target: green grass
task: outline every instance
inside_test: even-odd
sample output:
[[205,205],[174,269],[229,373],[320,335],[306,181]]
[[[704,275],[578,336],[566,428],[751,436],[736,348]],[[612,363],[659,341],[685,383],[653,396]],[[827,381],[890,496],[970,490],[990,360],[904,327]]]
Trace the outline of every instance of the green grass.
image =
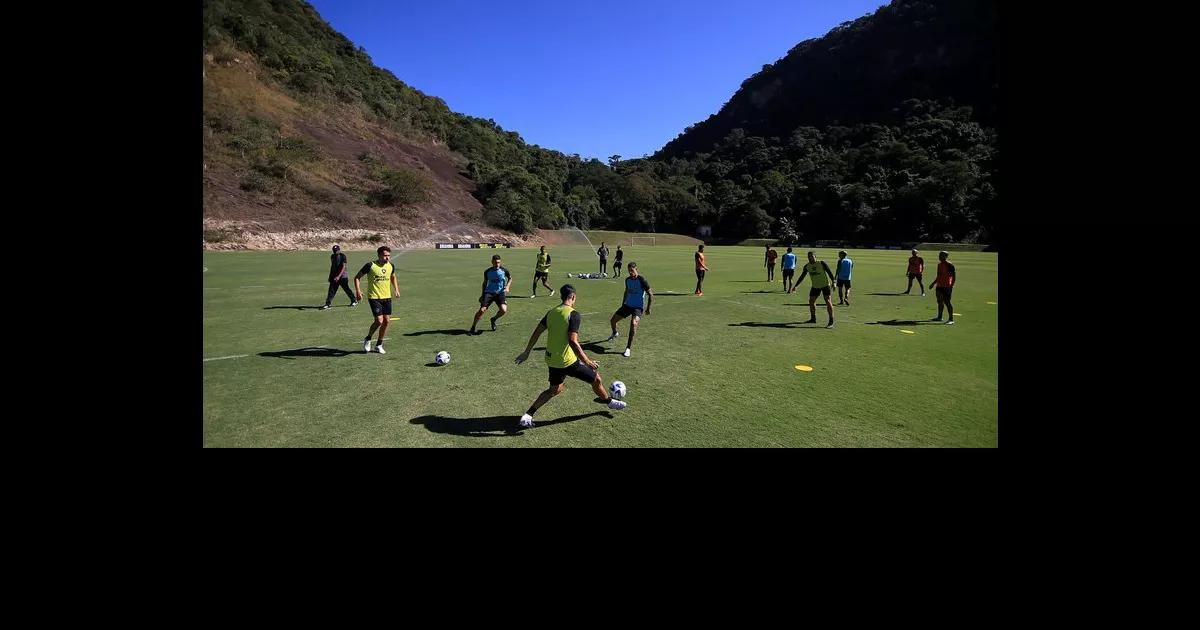
[[[997,443],[997,304],[997,253],[952,253],[960,278],[955,294],[956,326],[927,324],[936,311],[935,297],[897,296],[905,287],[906,251],[850,251],[855,263],[853,306],[836,309],[837,328],[826,330],[823,304],[818,305],[819,326],[796,324],[808,318],[807,287],[789,296],[765,281],[761,250],[735,246],[706,248],[710,268],[703,297],[694,297],[693,247],[628,246],[625,261],[637,261],[657,294],[651,315],[643,319],[630,359],[622,358],[629,320],[620,325],[621,337],[609,344],[586,345],[607,384],[616,378],[629,385],[628,409],[611,413],[596,402],[586,383],[568,379],[566,391],[539,410],[535,428],[515,431],[516,419],[546,385],[546,369],[538,351],[522,366],[513,363],[540,317],[560,300],[544,295],[529,300],[535,249],[502,250],[505,266],[515,274],[509,315],[478,338],[449,333],[466,329],[476,308],[483,271],[495,250],[417,250],[395,253],[400,288],[385,355],[362,353],[361,341],[371,321],[366,302],[352,310],[340,292],[331,311],[316,310],[324,302],[328,254],[317,252],[205,252],[203,358],[204,388],[204,444],[211,447],[474,446],[671,447],[995,447]],[[584,314],[581,341],[600,342],[608,336],[607,320],[620,303],[621,283],[610,280],[570,280],[579,290],[578,310]],[[596,256],[584,247],[553,247],[552,285],[557,289],[571,272],[596,271]],[[369,252],[348,252],[352,273],[373,257]],[[428,367],[439,349],[454,357],[447,367]],[[833,266],[834,250],[816,250]],[[812,365],[812,373],[794,370],[796,364]],[[892,320],[914,322],[900,325],[875,323]]]

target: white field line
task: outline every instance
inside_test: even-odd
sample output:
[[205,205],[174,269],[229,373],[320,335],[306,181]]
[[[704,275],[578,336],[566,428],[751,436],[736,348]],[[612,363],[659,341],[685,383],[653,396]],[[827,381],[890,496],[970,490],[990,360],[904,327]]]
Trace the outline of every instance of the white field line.
[[202,360],[205,362],[221,360],[239,358],[250,356],[245,354],[241,355],[232,355],[228,356],[211,358],[206,358]]
[[[228,359],[241,358],[251,356],[246,354],[242,354],[240,355],[232,355],[221,357],[207,358],[203,359],[204,362],[222,360]],[[329,346],[323,345],[313,346],[311,347],[318,348],[326,348]]]

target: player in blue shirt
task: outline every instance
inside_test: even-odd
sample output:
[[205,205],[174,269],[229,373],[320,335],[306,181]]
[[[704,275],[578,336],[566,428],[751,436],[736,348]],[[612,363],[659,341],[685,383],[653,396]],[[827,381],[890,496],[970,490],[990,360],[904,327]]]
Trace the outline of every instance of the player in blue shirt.
[[796,256],[793,252],[793,248],[789,246],[786,253],[782,256],[782,260],[781,264],[785,293],[790,293],[793,285],[792,279],[794,276],[796,265]]
[[513,278],[507,269],[501,265],[501,257],[493,254],[491,267],[485,269],[481,296],[479,300],[480,307],[475,314],[469,333],[471,335],[477,335],[481,333],[475,329],[479,320],[488,310],[491,304],[495,302],[500,310],[494,317],[490,318],[491,330],[496,331],[496,321],[507,313],[506,295],[512,283]]
[[625,287],[622,305],[615,311],[610,320],[612,335],[605,341],[610,341],[618,337],[617,324],[624,318],[632,315],[624,357],[630,357],[632,342],[643,314],[649,315],[653,296],[650,285],[644,276],[640,275],[636,262],[630,262],[627,268],[628,274],[624,281]]
[[[852,259],[848,258],[845,249],[838,252],[839,260],[837,264],[836,278],[836,282],[839,298],[839,305],[850,306],[851,276],[853,264]],[[843,287],[844,289],[844,298],[843,295]]]

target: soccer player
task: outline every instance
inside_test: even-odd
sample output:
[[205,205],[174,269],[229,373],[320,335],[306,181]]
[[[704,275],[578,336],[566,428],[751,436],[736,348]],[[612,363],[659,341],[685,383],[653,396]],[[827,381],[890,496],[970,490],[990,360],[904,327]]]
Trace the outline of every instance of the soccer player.
[[377,249],[377,259],[364,265],[354,278],[356,302],[363,300],[360,280],[365,274],[370,276],[368,299],[374,320],[363,342],[364,352],[371,352],[370,341],[377,328],[379,332],[375,350],[382,355],[386,353],[383,346],[392,311],[392,297],[398,297],[399,291],[394,266],[390,261],[392,251],[386,246],[382,246]]
[[549,295],[553,297],[554,291],[547,283],[551,261],[551,257],[545,250],[544,244],[540,249],[537,258],[533,283],[533,292],[530,298],[536,298],[536,290],[539,278],[541,280],[544,287],[549,290]]
[[923,258],[919,256],[918,250],[912,249],[907,269],[908,287],[904,293],[906,295],[910,293],[914,278],[916,279],[918,287],[920,288],[922,297],[926,297],[925,288],[922,282],[922,276],[924,268],[924,263]]
[[597,253],[600,259],[600,269],[598,273],[603,274],[607,272],[607,261],[609,250],[603,241],[599,249],[598,247]]
[[956,281],[955,266],[948,261],[949,252],[942,250],[939,254],[939,262],[935,279],[930,285],[930,288],[935,288],[935,293],[938,305],[938,315],[931,321],[942,321],[943,305],[950,315],[946,325],[954,324],[954,314],[951,300],[953,287]]
[[566,377],[570,376],[591,384],[594,391],[602,403],[615,410],[625,409],[627,403],[613,399],[605,388],[601,376],[595,371],[599,366],[585,354],[579,342],[578,333],[581,323],[581,315],[574,309],[577,298],[575,288],[570,284],[565,284],[560,289],[562,304],[548,311],[535,328],[524,351],[515,358],[515,363],[520,364],[525,361],[543,332],[548,331],[545,354],[545,358],[549,371],[549,387],[540,394],[520,420],[520,427],[533,427],[533,416],[541,406],[563,391]]
[[697,282],[695,292],[695,296],[703,296],[702,285],[706,272],[708,269],[705,263],[704,245],[700,244],[697,251],[694,256],[695,260],[695,267]]
[[485,312],[486,313],[492,303],[497,304],[499,312],[489,320],[493,331],[496,331],[496,321],[507,313],[507,307],[505,299],[513,279],[510,272],[501,265],[501,257],[497,255],[492,255],[491,266],[485,269],[483,282],[481,290],[480,307],[475,313],[473,322],[469,331],[469,335],[478,335],[482,332],[475,330],[479,320]]
[[620,277],[623,258],[624,253],[619,244],[617,250],[615,254],[615,260],[613,266],[615,272],[613,277],[616,278]]
[[785,293],[791,293],[793,288],[793,279],[796,266],[796,256],[793,252],[793,248],[789,246],[786,252],[782,257],[781,263]]
[[801,284],[807,274],[812,280],[809,299],[810,313],[810,320],[803,323],[817,323],[815,304],[817,295],[823,294],[829,318],[826,328],[832,328],[834,324],[834,312],[831,297],[830,285],[835,279],[833,272],[824,261],[817,261],[814,252],[809,251],[807,255],[809,263],[805,264],[793,290]]
[[328,278],[329,284],[327,298],[322,310],[330,310],[332,300],[340,286],[351,300],[351,307],[357,306],[358,302],[349,287],[346,255],[340,251],[340,246],[335,244],[332,248],[330,273]]
[[765,261],[765,265],[767,269],[768,281],[769,282],[773,281],[776,259],[778,255],[776,251],[768,245],[766,245]]
[[611,336],[605,341],[610,341],[618,337],[617,324],[626,317],[632,316],[628,335],[627,346],[622,356],[627,358],[631,356],[631,346],[644,310],[646,315],[650,314],[652,299],[651,287],[645,277],[641,275],[635,262],[631,262],[628,267],[628,276],[625,281],[625,290],[622,305],[615,311],[610,320]]
[[[852,259],[848,258],[845,249],[838,252],[839,260],[837,264],[837,278],[836,282],[839,298],[838,305],[850,306],[851,278],[853,263]],[[844,290],[844,299],[843,296],[843,288]]]

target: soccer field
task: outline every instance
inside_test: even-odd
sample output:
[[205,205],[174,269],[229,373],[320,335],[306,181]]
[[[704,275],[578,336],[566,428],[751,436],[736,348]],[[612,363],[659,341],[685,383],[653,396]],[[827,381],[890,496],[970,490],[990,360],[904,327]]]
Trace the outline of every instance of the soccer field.
[[[574,284],[583,321],[579,338],[608,386],[614,379],[626,382],[628,409],[613,412],[596,402],[588,384],[568,378],[565,391],[538,411],[534,428],[517,429],[517,420],[547,384],[543,335],[527,363],[513,364],[544,312],[560,303],[558,294],[529,299],[536,249],[393,250],[401,294],[394,302],[385,355],[363,353],[362,340],[372,320],[367,302],[352,309],[340,289],[332,310],[323,311],[330,252],[205,252],[203,278],[203,440],[206,447],[474,447],[993,447],[997,446],[998,254],[951,252],[958,278],[954,291],[955,326],[927,321],[937,313],[934,293],[905,295],[907,251],[850,250],[854,265],[852,307],[835,307],[836,328],[825,329],[825,305],[817,300],[817,324],[807,324],[809,279],[792,295],[783,294],[778,266],[775,283],[767,283],[761,247],[706,247],[708,271],[702,297],[694,297],[693,246],[625,246],[625,264],[635,261],[655,293],[651,315],[642,319],[630,359],[622,357],[630,320],[620,322],[620,337],[608,344],[608,319],[622,300],[622,280],[567,280],[566,274],[599,270],[595,251],[581,247],[551,247],[550,285]],[[482,273],[496,252],[514,276],[508,313],[492,333],[485,315],[477,338],[465,335],[478,304]],[[347,252],[351,277],[374,256],[374,252]],[[937,251],[924,251],[927,284],[935,275]],[[836,250],[817,249],[818,257],[835,269]],[[433,356],[443,349],[453,356],[450,365],[436,367]],[[807,249],[796,249],[800,265]]]

